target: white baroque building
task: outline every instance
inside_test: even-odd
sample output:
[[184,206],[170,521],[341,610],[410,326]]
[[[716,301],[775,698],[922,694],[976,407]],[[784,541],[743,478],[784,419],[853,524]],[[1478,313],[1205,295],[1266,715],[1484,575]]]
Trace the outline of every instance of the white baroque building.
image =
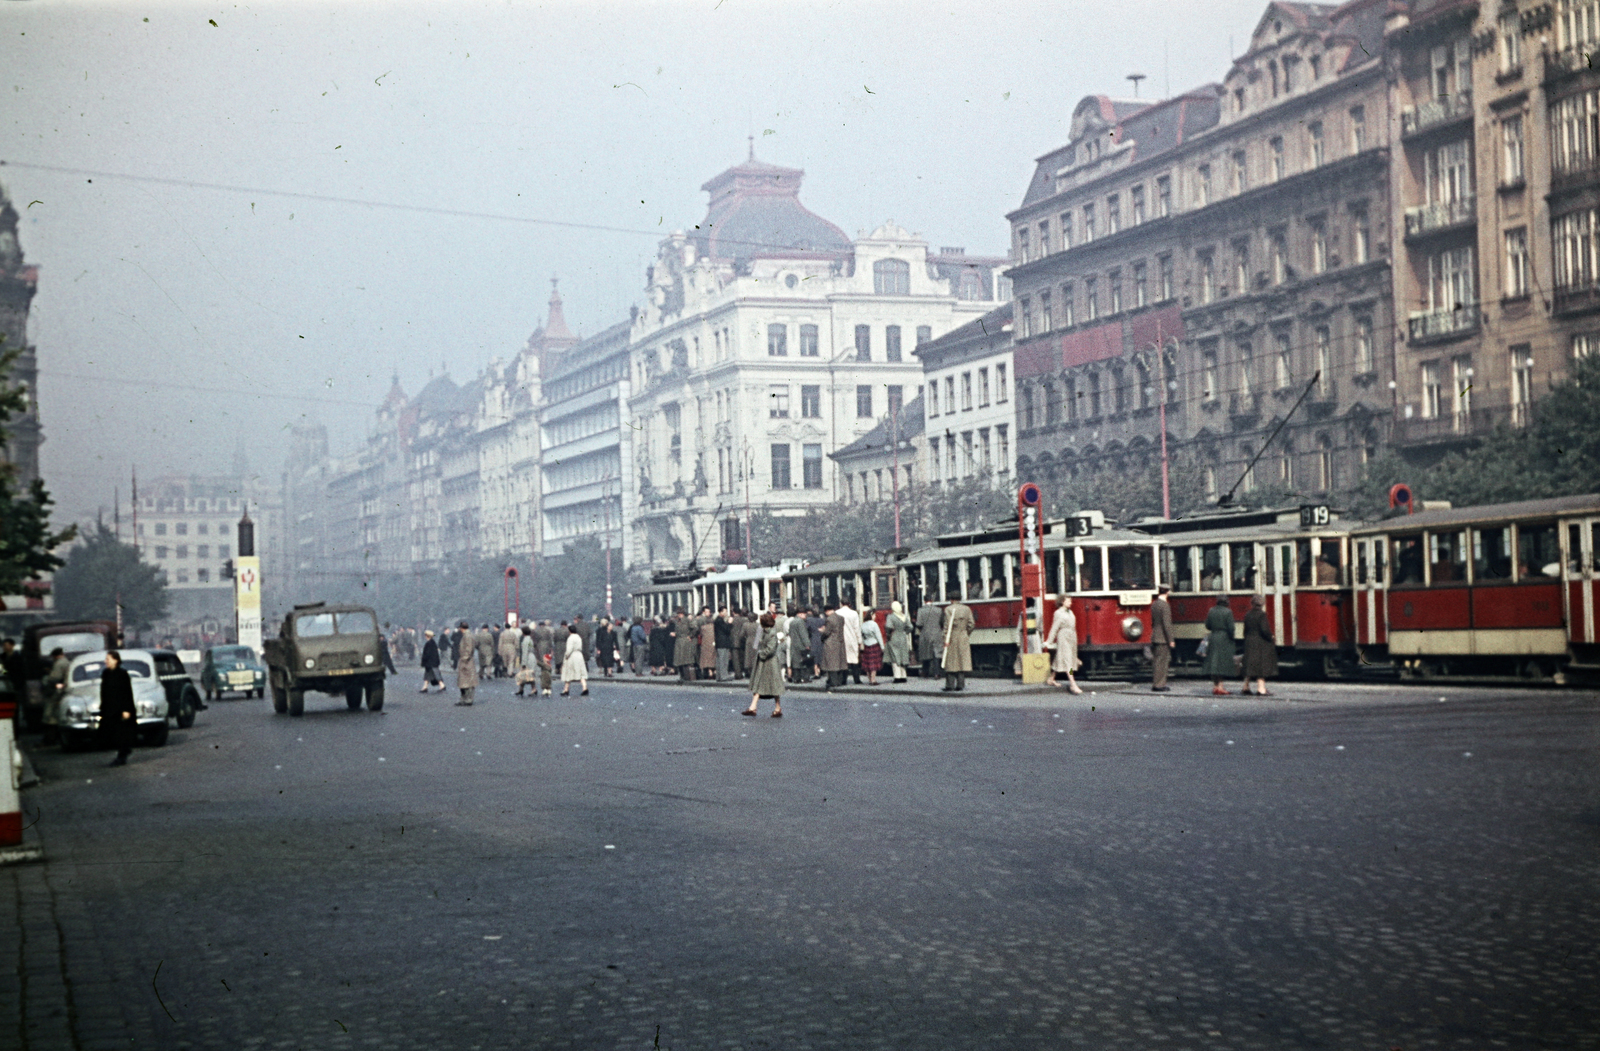
[[648,301],[632,321],[629,420],[634,442],[632,562],[660,567],[776,558],[781,552],[749,552],[743,528],[748,512],[758,508],[791,516],[844,497],[844,478],[828,457],[868,433],[885,413],[918,397],[924,376],[915,348],[990,310],[1008,294],[999,259],[976,259],[955,248],[930,255],[927,241],[889,222],[853,242],[837,227],[804,208],[797,198],[803,172],[760,162],[752,157],[703,184],[710,197],[708,213],[692,233],[676,232],[663,241],[648,279]]

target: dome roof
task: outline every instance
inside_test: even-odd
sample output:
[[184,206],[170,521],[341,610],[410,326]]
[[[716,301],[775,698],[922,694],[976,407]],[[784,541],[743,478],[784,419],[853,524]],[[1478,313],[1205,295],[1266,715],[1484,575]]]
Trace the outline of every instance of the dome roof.
[[752,153],[747,161],[722,172],[701,186],[710,196],[707,215],[692,236],[700,255],[743,263],[755,257],[788,256],[797,254],[834,256],[847,254],[853,249],[850,239],[840,228],[806,209],[797,198],[804,171],[756,161]]

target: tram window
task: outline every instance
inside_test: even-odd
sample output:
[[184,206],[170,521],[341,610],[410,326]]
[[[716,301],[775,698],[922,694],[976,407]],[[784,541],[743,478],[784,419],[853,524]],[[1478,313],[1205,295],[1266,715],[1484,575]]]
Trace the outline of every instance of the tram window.
[[1255,563],[1253,543],[1236,543],[1229,545],[1230,561],[1231,590],[1254,590]]
[[1589,567],[1592,571],[1600,573],[1600,522],[1591,524],[1590,545],[1590,554]]
[[1474,578],[1475,582],[1509,580],[1512,575],[1511,529],[1507,527],[1472,530],[1472,557]]
[[1176,592],[1188,593],[1195,590],[1189,547],[1168,547],[1163,550],[1163,580]]
[[1296,583],[1301,586],[1311,586],[1313,579],[1313,570],[1311,552],[1311,543],[1309,539],[1302,539],[1295,542]]
[[1061,570],[1062,560],[1060,551],[1051,550],[1045,552],[1044,558],[1045,572],[1045,578],[1044,587],[1047,592],[1058,593],[1071,589],[1064,587],[1061,581]]
[[1315,578],[1317,585],[1336,585],[1341,583],[1343,561],[1338,539],[1325,538],[1317,541],[1316,545]]
[[1522,525],[1517,526],[1519,574],[1520,578],[1542,580],[1558,577],[1560,572],[1560,557],[1556,525]]
[[959,579],[959,561],[953,559],[942,563],[944,570],[944,585],[942,599],[947,602],[956,601],[961,597],[961,589]]
[[896,586],[897,582],[896,575],[893,570],[876,571],[876,588],[875,601],[878,608],[887,608],[891,602],[899,599]]
[[1464,582],[1466,578],[1465,566],[1464,533],[1460,532],[1428,533],[1428,546],[1430,577],[1433,584]]
[[1004,555],[992,555],[987,557],[988,566],[987,597],[1004,597],[1006,593],[1007,578]]
[[1111,588],[1115,590],[1150,590],[1154,588],[1154,570],[1153,549],[1146,547],[1119,547],[1109,549]]
[[1420,536],[1396,537],[1392,540],[1393,550],[1393,583],[1397,585],[1412,584],[1420,584],[1424,583],[1422,540]]
[[1011,590],[1010,594],[1014,597],[1021,597],[1022,591],[1021,571],[1022,563],[1019,557],[1011,557],[1009,560],[1011,568]]
[[1373,560],[1372,575],[1372,580],[1375,585],[1383,585],[1386,562],[1386,550],[1384,541],[1380,539],[1373,542],[1372,549]]
[[965,597],[969,600],[984,598],[982,575],[982,557],[972,557],[965,560],[967,581]]
[[1104,549],[1100,547],[1084,547],[1079,549],[1081,553],[1080,576],[1082,591],[1105,591],[1102,558]]
[[1200,547],[1200,580],[1201,590],[1209,592],[1217,592],[1222,590],[1224,581],[1222,566],[1222,545],[1205,545]]
[[1581,525],[1576,524],[1568,524],[1568,536],[1567,559],[1569,573],[1573,575],[1581,574],[1583,568],[1582,551],[1581,547],[1582,535]]
[[1364,540],[1356,542],[1356,577],[1355,584],[1365,586],[1368,582],[1368,570],[1370,542]]

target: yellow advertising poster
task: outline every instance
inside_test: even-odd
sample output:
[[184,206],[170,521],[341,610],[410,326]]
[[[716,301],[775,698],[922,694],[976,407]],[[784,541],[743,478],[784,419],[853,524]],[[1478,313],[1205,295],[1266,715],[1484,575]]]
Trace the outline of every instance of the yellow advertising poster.
[[262,648],[261,599],[261,577],[259,557],[238,557],[235,567],[237,640],[239,644],[250,647],[259,654]]

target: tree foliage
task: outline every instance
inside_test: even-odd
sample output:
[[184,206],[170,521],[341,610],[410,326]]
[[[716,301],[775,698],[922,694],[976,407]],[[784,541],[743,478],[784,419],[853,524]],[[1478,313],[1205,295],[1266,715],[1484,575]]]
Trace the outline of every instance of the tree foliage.
[[168,598],[164,579],[159,568],[142,562],[137,547],[119,542],[112,529],[101,522],[96,529],[70,550],[64,563],[56,574],[54,584],[57,610],[63,617],[115,620],[120,601],[124,628],[131,633],[146,630],[167,614]]
[[[75,526],[57,532],[50,527],[49,518],[53,502],[43,482],[37,479],[24,487],[18,479],[15,464],[0,461],[0,594],[18,594],[26,584],[61,566],[63,561],[52,551],[77,535]],[[0,447],[9,442],[11,419],[27,409],[27,391],[7,379],[23,348],[0,348]]]

